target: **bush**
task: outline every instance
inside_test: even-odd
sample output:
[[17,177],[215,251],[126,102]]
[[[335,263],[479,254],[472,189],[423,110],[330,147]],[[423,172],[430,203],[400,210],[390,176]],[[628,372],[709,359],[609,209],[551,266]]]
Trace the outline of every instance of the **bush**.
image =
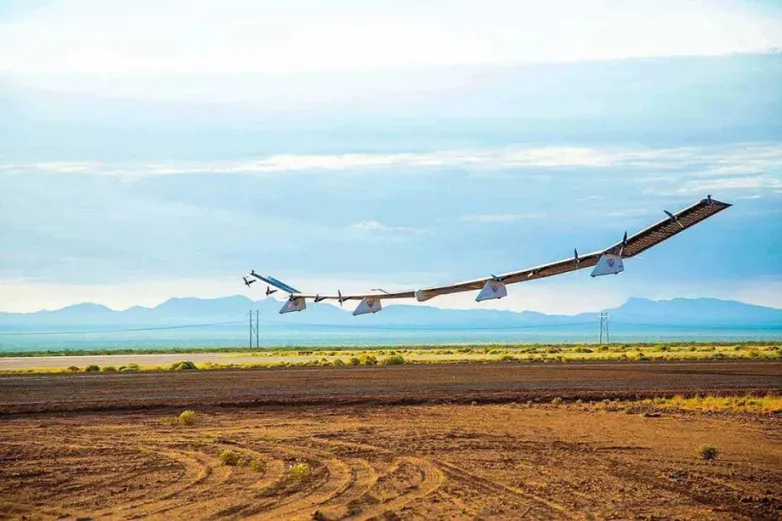
[[348,363],[353,366],[357,366],[361,364],[361,360],[357,357],[356,358],[355,356],[350,358]]
[[94,365],[89,365],[85,368],[85,372],[96,372],[100,371],[100,367],[97,365],[92,364]]
[[552,405],[557,406],[561,405],[563,403],[563,399],[560,397],[556,397],[551,401]]
[[240,464],[241,458],[239,454],[231,450],[227,449],[223,449],[219,451],[218,456],[222,464],[228,466],[236,466]]
[[292,479],[296,481],[302,482],[307,481],[311,478],[312,474],[312,470],[310,464],[306,463],[298,463],[291,466],[288,471],[288,476]]
[[197,419],[197,415],[195,411],[189,410],[185,410],[179,415],[178,419],[178,423],[182,425],[191,425],[195,423]]
[[396,355],[383,359],[381,362],[382,365],[401,365],[405,363],[405,362],[404,358],[400,355]]
[[501,356],[498,360],[502,362],[510,362],[517,361],[517,358],[511,355],[506,354],[506,355]]
[[337,358],[333,361],[333,365],[336,366],[344,366],[345,364],[346,363],[339,358]]
[[251,460],[249,464],[250,469],[254,471],[255,472],[262,472],[264,468],[264,465],[262,460],[256,458],[256,459]]
[[70,366],[66,369],[70,372],[78,372],[80,371],[79,367],[75,366]]
[[110,372],[117,372],[117,368],[113,366],[105,366],[100,368],[100,372],[105,372],[103,373]]
[[126,372],[139,371],[140,369],[139,365],[136,363],[130,363],[125,366],[121,368],[120,369],[121,372]]
[[716,459],[719,453],[719,451],[717,447],[713,445],[709,444],[704,444],[699,447],[699,454],[701,458],[708,461]]
[[171,364],[169,367],[170,370],[196,370],[197,368],[193,362],[189,361],[181,361]]
[[377,358],[371,355],[364,355],[360,357],[360,361],[362,365],[377,365]]

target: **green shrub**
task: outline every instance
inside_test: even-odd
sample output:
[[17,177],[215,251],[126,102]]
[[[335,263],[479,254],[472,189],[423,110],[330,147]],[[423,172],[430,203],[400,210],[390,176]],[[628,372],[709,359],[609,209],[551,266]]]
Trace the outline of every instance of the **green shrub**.
[[701,458],[708,461],[716,459],[719,453],[719,451],[717,447],[713,445],[709,444],[704,444],[699,447],[699,454]]
[[292,479],[296,481],[303,482],[308,481],[312,476],[312,470],[310,464],[306,463],[298,463],[291,466],[288,471],[288,476]]
[[228,466],[236,466],[240,464],[241,458],[239,454],[231,450],[227,449],[223,449],[219,451],[218,456],[222,464]]
[[75,366],[70,366],[66,369],[70,372],[78,372],[80,371],[79,367]]
[[105,372],[103,373],[110,372],[117,372],[117,368],[113,366],[105,366],[100,368],[100,372]]
[[176,362],[170,365],[169,368],[171,370],[196,370],[197,368],[193,362],[189,361],[179,361],[181,362]]
[[364,355],[360,357],[360,361],[362,365],[377,365],[377,358],[371,355]]
[[356,358],[355,356],[350,358],[348,363],[353,366],[357,366],[361,364],[361,360],[357,357]]
[[339,358],[337,358],[333,361],[333,365],[336,366],[344,366],[345,364],[346,363]]
[[118,369],[122,372],[130,372],[139,371],[140,369],[139,365],[136,363],[130,363],[125,366]]
[[261,472],[264,470],[264,466],[263,461],[257,458],[250,460],[249,467],[251,467],[249,468],[255,472]]
[[405,363],[405,362],[404,358],[400,355],[395,355],[386,358],[381,361],[382,366],[383,365],[401,365]]
[[195,423],[197,419],[197,415],[195,411],[191,410],[184,410],[178,417],[178,423],[182,425],[191,425]]
[[93,365],[89,365],[85,368],[85,372],[96,372],[100,371],[100,367],[97,365],[91,364]]

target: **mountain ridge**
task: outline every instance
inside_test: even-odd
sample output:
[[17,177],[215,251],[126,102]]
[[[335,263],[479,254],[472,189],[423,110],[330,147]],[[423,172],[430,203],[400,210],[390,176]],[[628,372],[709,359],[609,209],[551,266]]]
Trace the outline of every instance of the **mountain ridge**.
[[282,326],[313,325],[360,325],[369,327],[376,325],[449,327],[458,328],[476,324],[491,326],[534,324],[546,325],[596,321],[600,311],[607,311],[612,320],[643,325],[762,326],[782,326],[782,309],[711,298],[677,298],[662,300],[633,297],[618,307],[573,315],[547,314],[529,310],[518,311],[482,309],[445,309],[428,306],[400,304],[386,307],[381,313],[369,316],[351,317],[352,306],[342,309],[336,306],[310,303],[305,312],[279,316],[280,301],[268,298],[254,301],[243,294],[234,296],[205,299],[194,297],[174,297],[154,307],[135,306],[122,310],[113,310],[101,304],[86,302],[54,310],[45,310],[29,313],[0,313],[0,326],[37,326],[44,327],[68,324],[135,324],[190,323],[212,321],[240,321],[247,317],[250,310],[257,311],[260,322]]

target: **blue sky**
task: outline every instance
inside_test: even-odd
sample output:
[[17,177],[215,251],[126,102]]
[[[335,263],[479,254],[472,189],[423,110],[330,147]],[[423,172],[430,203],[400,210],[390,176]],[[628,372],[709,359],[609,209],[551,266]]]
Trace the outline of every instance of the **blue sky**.
[[[782,307],[782,53],[782,6],[776,2],[626,2],[463,2],[457,10],[442,2],[314,2],[135,2],[2,2],[0,9],[0,50],[0,85],[0,310],[27,311],[90,300],[120,308],[155,304],[173,296],[220,296],[244,292],[238,277],[252,268],[311,291],[420,287],[522,268],[604,246],[710,193],[736,207],[629,262],[622,276],[592,280],[586,272],[511,287],[510,297],[480,306],[571,313],[618,305],[630,296],[657,298],[711,296]],[[473,295],[435,299],[430,305],[474,307]]]

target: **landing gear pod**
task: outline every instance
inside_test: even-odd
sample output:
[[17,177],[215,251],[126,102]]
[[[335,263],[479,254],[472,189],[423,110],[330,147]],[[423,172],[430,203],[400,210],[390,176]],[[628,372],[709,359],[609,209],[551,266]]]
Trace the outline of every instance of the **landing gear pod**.
[[611,274],[617,274],[624,271],[622,256],[607,253],[602,255],[592,272],[591,277],[601,276]]
[[355,316],[365,314],[373,314],[377,312],[381,311],[382,307],[380,298],[367,296],[362,299],[352,314]]
[[302,297],[291,297],[279,311],[280,314],[302,311],[306,308],[306,299]]
[[507,289],[504,283],[497,280],[488,280],[476,298],[476,302],[493,299],[499,299],[507,296]]

